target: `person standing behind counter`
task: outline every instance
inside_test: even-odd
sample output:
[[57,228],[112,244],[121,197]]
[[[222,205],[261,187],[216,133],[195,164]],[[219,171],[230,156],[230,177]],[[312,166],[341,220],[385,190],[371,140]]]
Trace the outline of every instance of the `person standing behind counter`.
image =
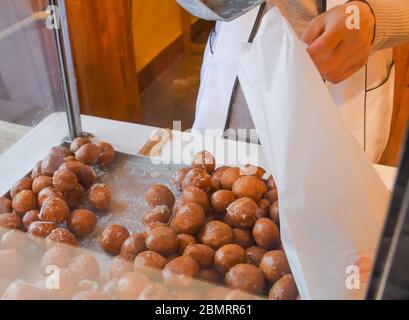
[[[271,7],[276,6],[287,19],[297,34],[308,46],[307,50],[328,87],[347,126],[366,152],[371,161],[378,162],[383,153],[389,137],[393,106],[394,77],[393,53],[391,48],[409,40],[409,0],[377,0],[357,1],[335,0],[267,0],[266,3],[229,22],[217,22],[215,30],[211,33],[206,49],[201,74],[201,83],[196,108],[196,118],[193,128],[202,132],[206,129],[233,129],[236,134],[238,129],[246,129],[246,134],[235,138],[257,144],[258,138],[248,134],[254,127],[243,92],[237,78],[237,66],[242,42],[251,42],[255,36],[263,16]],[[360,11],[360,28],[356,30],[347,30],[345,22],[348,17],[347,6],[355,5]],[[270,56],[274,60],[274,52]]]

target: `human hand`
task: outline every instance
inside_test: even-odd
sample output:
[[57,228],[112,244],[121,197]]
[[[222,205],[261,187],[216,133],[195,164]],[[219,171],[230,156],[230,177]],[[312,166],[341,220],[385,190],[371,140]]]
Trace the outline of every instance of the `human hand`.
[[[371,51],[375,28],[375,18],[371,8],[368,4],[362,1],[352,1],[342,5],[338,6],[318,16],[311,21],[301,38],[309,46],[307,50],[323,78],[333,83],[338,83],[348,78],[367,63]],[[357,29],[347,26],[347,22],[353,13],[347,13],[347,7],[355,4],[359,10],[355,15],[360,18],[359,25],[355,25]],[[352,22],[357,24],[357,19]]]

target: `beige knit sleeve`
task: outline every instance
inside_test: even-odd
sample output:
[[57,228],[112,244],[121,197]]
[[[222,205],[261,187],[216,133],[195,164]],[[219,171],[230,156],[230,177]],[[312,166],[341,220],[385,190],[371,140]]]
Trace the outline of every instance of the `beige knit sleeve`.
[[365,0],[371,7],[375,15],[376,23],[375,37],[373,47],[376,50],[397,46],[405,42],[409,42],[409,0]]

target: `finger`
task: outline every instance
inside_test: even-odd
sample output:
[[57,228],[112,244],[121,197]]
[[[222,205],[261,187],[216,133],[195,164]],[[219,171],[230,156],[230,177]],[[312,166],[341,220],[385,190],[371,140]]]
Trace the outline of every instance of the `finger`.
[[308,25],[301,37],[301,40],[308,45],[311,45],[325,30],[325,20],[324,15],[320,15],[312,20]]
[[342,73],[332,78],[328,79],[328,81],[333,82],[331,83],[337,84],[347,79],[357,72],[359,70],[366,64],[366,60],[361,60],[360,62],[353,65],[348,69]]
[[343,41],[336,49],[335,51],[328,55],[323,60],[318,63],[318,67],[321,74],[326,77],[336,77],[350,68],[361,60],[362,56],[354,51],[354,47],[349,45]]

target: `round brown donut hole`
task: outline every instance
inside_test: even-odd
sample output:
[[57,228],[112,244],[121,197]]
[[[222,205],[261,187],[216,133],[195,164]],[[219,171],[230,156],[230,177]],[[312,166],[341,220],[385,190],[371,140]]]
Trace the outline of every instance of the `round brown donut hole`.
[[53,300],[70,300],[73,296],[76,291],[79,281],[79,279],[76,274],[67,268],[60,268],[57,272],[53,272],[49,275],[45,277],[45,283],[58,283],[60,286],[50,289],[46,287],[45,291],[48,299]]
[[159,283],[149,283],[143,290],[139,296],[138,300],[151,300],[149,301],[158,300],[175,300],[176,297],[170,293],[168,289],[163,284]]
[[255,213],[257,218],[257,219],[264,218],[268,216],[268,211],[265,209],[261,208],[257,208]]
[[123,276],[125,274],[129,272],[132,272],[134,269],[133,263],[121,256],[117,256],[112,259],[112,261],[110,266],[109,273],[111,278],[119,278]]
[[77,246],[77,240],[75,236],[71,232],[66,229],[62,228],[57,228],[53,230],[52,230],[50,234],[46,237],[47,245],[49,248],[56,245],[63,245],[75,247]]
[[197,242],[196,238],[192,235],[186,234],[179,234],[177,235],[178,243],[178,253],[179,255],[183,255],[183,253],[185,250],[187,246],[194,244],[198,243]]
[[198,279],[211,283],[219,283],[221,279],[219,273],[213,269],[203,269],[201,270],[200,270],[197,276]]
[[211,199],[211,203],[214,210],[219,213],[224,213],[229,205],[235,201],[236,199],[235,195],[232,191],[228,190],[219,190],[212,194]]
[[275,251],[270,251],[265,254],[264,255],[260,263],[260,269],[263,273],[268,282],[272,283],[272,284],[279,280],[283,276],[291,273],[290,267],[284,251],[280,250],[273,250]]
[[183,167],[185,168],[178,169],[173,176],[171,180],[171,182],[178,190],[182,190],[182,183],[185,176],[191,169],[190,167]]
[[11,212],[12,210],[12,201],[9,199],[3,196],[4,197],[0,197],[0,214],[7,213]]
[[94,185],[97,179],[97,176],[94,170],[89,166],[84,165],[83,170],[82,168],[81,176],[79,179],[80,183],[82,184],[85,189],[87,189],[91,186]]
[[143,234],[139,233],[138,234],[134,234],[127,238],[125,241],[122,245],[120,253],[120,256],[125,259],[129,261],[134,261],[134,260],[138,254],[142,252],[147,251],[147,248],[145,242],[145,238]]
[[227,273],[225,279],[226,283],[230,288],[243,290],[247,292],[259,294],[263,292],[265,283],[265,279],[260,269],[253,265],[242,263],[233,266]]
[[84,198],[85,198],[85,191],[83,187],[79,184],[76,184],[74,188],[71,190],[63,193],[65,201],[66,201],[69,208],[73,210],[74,209],[78,208],[82,203]]
[[244,197],[246,198],[241,198],[231,203],[227,209],[227,212],[225,216],[225,222],[234,227],[244,229],[248,229],[253,227],[256,220],[257,220],[256,211],[258,207],[256,203],[250,198]]
[[72,142],[70,146],[70,150],[73,154],[74,153],[80,149],[83,145],[91,143],[90,139],[83,137],[76,137]]
[[64,197],[63,193],[57,190],[53,187],[47,187],[42,190],[39,193],[37,197],[38,206],[41,208],[46,200],[50,198],[57,198],[64,199]]
[[171,211],[168,206],[162,205],[154,208],[149,212],[144,215],[143,220],[143,224],[147,225],[153,222],[157,222],[164,223],[164,224],[168,223],[171,216]]
[[264,209],[267,211],[269,210],[271,206],[270,202],[266,199],[261,199],[258,203],[259,208]]
[[260,201],[263,195],[267,192],[267,188],[264,182],[258,178],[254,176],[242,176],[237,179],[234,183],[232,189],[233,193],[235,194],[237,198],[241,198],[248,197],[254,200],[256,203]]
[[64,162],[66,162],[77,161],[75,157],[76,156],[71,155],[69,156],[64,158]]
[[137,255],[134,261],[134,270],[137,272],[155,272],[155,270],[162,270],[166,264],[167,263],[167,259],[158,253],[153,251],[145,251]]
[[222,176],[226,170],[230,168],[229,166],[223,166],[214,170],[211,176],[212,176],[213,179],[217,180],[221,185],[221,180]]
[[37,161],[31,173],[31,178],[34,179],[38,177],[43,175],[42,171],[41,170],[42,161]]
[[42,274],[50,274],[53,270],[54,267],[63,268],[67,268],[71,260],[72,255],[72,251],[67,247],[57,246],[53,246],[45,252],[41,259],[40,263],[40,267]]
[[277,189],[277,188],[276,184],[272,175],[270,175],[267,182],[267,186],[269,190]]
[[22,219],[22,226],[23,230],[27,232],[30,225],[34,222],[39,221],[39,210],[32,210],[25,213]]
[[221,184],[223,189],[230,190],[232,190],[234,182],[241,176],[240,168],[235,167],[231,167],[227,169],[226,169],[222,175],[220,181],[221,179]]
[[90,143],[89,143],[80,147],[75,153],[75,158],[79,161],[89,166],[91,166],[95,164],[98,160],[101,151],[97,145]]
[[45,200],[41,208],[39,215],[39,220],[47,222],[53,222],[57,224],[63,223],[67,218],[70,212],[69,208],[67,204],[64,200],[60,198],[56,198],[52,197]]
[[53,147],[52,147],[49,153],[51,155],[58,155],[63,157],[64,158],[69,156],[73,154],[68,147],[62,146],[55,146]]
[[59,152],[50,152],[44,160],[43,158],[41,165],[41,169],[42,175],[50,176],[52,177],[53,175],[64,162],[66,157],[70,155],[69,153],[65,153],[64,150],[62,153],[58,151]]
[[67,224],[70,231],[76,236],[81,238],[87,236],[93,232],[96,226],[97,222],[97,217],[95,213],[89,210],[83,209],[79,209],[70,213],[67,219]]
[[263,198],[268,200],[271,204],[276,203],[274,202],[278,201],[278,193],[277,189],[273,189],[271,190],[270,190],[264,194]]
[[210,191],[213,192],[219,191],[222,187],[220,181],[212,177],[211,179],[212,183],[212,185]]
[[188,287],[192,284],[193,278],[197,276],[200,268],[196,261],[192,258],[188,256],[180,256],[167,263],[162,272],[165,285],[169,288]]
[[104,229],[99,238],[99,243],[102,249],[107,253],[111,255],[119,255],[120,251],[123,244],[130,235],[128,230],[124,227],[120,225],[113,224]]
[[243,248],[236,244],[227,244],[217,250],[215,254],[214,261],[214,266],[216,271],[223,275],[227,273],[234,265],[242,263],[246,263],[247,258],[246,256],[246,252]]
[[215,252],[213,249],[206,245],[202,244],[191,244],[186,247],[183,254],[185,256],[189,256],[195,260],[198,264],[201,269],[203,269],[210,268],[213,264]]
[[212,181],[211,177],[206,170],[205,170],[201,168],[193,168],[187,172],[182,182],[182,189],[184,189],[190,186],[195,186],[205,191],[207,191],[211,189],[212,185]]
[[39,288],[33,284],[21,280],[17,280],[10,283],[10,284],[5,291],[3,295],[2,300],[25,301],[31,300],[29,301],[43,300],[43,291]]
[[57,228],[57,225],[52,222],[36,221],[32,223],[31,223],[29,227],[27,232],[31,238],[35,239],[36,238],[40,238],[45,239],[53,230]]
[[112,164],[115,160],[115,151],[111,144],[110,144],[106,142],[102,142],[97,144],[97,146],[100,150],[100,154],[98,159],[96,164],[102,167],[107,167]]
[[106,294],[100,292],[94,291],[82,291],[74,294],[74,295],[72,298],[72,300],[83,301],[101,301],[110,300],[111,298]]
[[263,248],[258,246],[252,246],[246,249],[247,263],[250,264],[254,265],[258,267],[264,255],[264,254],[268,251]]
[[80,280],[98,281],[100,276],[100,268],[97,260],[92,256],[88,254],[82,254],[72,259],[68,267],[71,271],[75,273]]
[[21,274],[23,267],[24,258],[22,254],[15,249],[9,249],[7,250],[0,250],[0,278],[6,278],[12,280],[16,279],[16,278],[21,276]]
[[14,183],[10,190],[10,195],[12,199],[19,193],[24,190],[32,190],[32,187],[33,179],[29,177],[25,177],[21,179]]
[[176,253],[175,253],[171,255],[166,257],[167,261],[167,263],[168,263],[174,259],[180,256]]
[[205,222],[205,212],[203,208],[199,204],[195,203],[187,203],[180,208],[173,217],[170,223],[171,228],[178,234],[190,234],[194,235],[201,229]]
[[157,184],[159,185],[152,185],[148,190],[145,195],[145,198],[146,202],[150,208],[155,208],[155,207],[164,205],[170,208],[172,208],[175,202],[175,197],[171,190],[167,187],[168,186]]
[[286,274],[288,275],[285,275],[275,282],[269,293],[269,297],[268,295],[269,300],[296,300],[298,295],[298,290],[296,284],[292,275],[290,274]]
[[120,300],[137,300],[139,296],[144,289],[150,282],[149,278],[144,274],[132,272],[128,272],[121,277],[118,282],[117,287],[117,295]]
[[104,210],[108,209],[111,203],[112,199],[112,193],[108,186],[104,184],[99,183],[93,185],[88,192],[88,201],[91,206],[96,209],[100,210]]
[[269,213],[270,218],[275,222],[278,227],[280,222],[279,219],[279,202],[277,201],[275,202],[274,202],[270,208]]
[[146,239],[148,233],[152,231],[154,229],[158,227],[168,227],[168,225],[164,223],[160,222],[152,222],[146,225],[145,238]]
[[252,176],[262,179],[266,171],[263,168],[249,164],[248,164],[241,168],[241,174],[244,176]]
[[169,227],[163,226],[155,228],[149,232],[145,240],[146,246],[149,250],[154,251],[164,256],[168,256],[173,254],[177,252],[178,248],[178,240],[175,232]]
[[202,206],[204,210],[208,209],[209,205],[209,199],[207,193],[205,192],[201,189],[195,186],[189,186],[183,190],[183,195],[185,203],[196,203]]
[[20,229],[21,227],[21,219],[19,215],[14,212],[10,213],[6,213],[0,214],[0,226],[1,228],[10,229]]
[[250,247],[254,244],[254,241],[251,234],[248,230],[238,229],[240,228],[235,228],[231,231],[233,231],[233,243],[238,245],[245,249],[246,249]]
[[267,250],[271,250],[278,247],[280,243],[280,233],[278,228],[272,220],[268,218],[261,218],[256,221],[252,233],[256,243]]
[[33,191],[29,190],[22,190],[16,195],[14,197],[12,201],[12,207],[15,212],[19,214],[22,214],[26,212],[31,210],[38,209],[37,198],[37,196]]
[[213,155],[209,152],[205,150],[200,152],[199,152],[194,155],[192,160],[192,164],[191,167],[194,168],[201,168],[205,170],[209,173],[210,173],[215,170],[215,165],[216,163]]
[[71,171],[62,169],[58,169],[54,174],[52,179],[54,187],[58,190],[62,192],[70,191],[71,190],[78,184],[78,180],[76,175]]
[[32,191],[37,194],[42,190],[45,188],[54,186],[53,185],[53,181],[52,177],[46,176],[39,176],[33,180],[32,187]]
[[28,248],[29,242],[26,235],[22,232],[18,230],[13,229],[5,233],[1,236],[0,243],[0,250],[16,249],[18,251],[24,255],[26,252]]
[[232,243],[233,239],[233,233],[232,228],[228,225],[220,221],[211,221],[206,223],[199,235],[199,238],[201,242],[216,250],[225,245]]

